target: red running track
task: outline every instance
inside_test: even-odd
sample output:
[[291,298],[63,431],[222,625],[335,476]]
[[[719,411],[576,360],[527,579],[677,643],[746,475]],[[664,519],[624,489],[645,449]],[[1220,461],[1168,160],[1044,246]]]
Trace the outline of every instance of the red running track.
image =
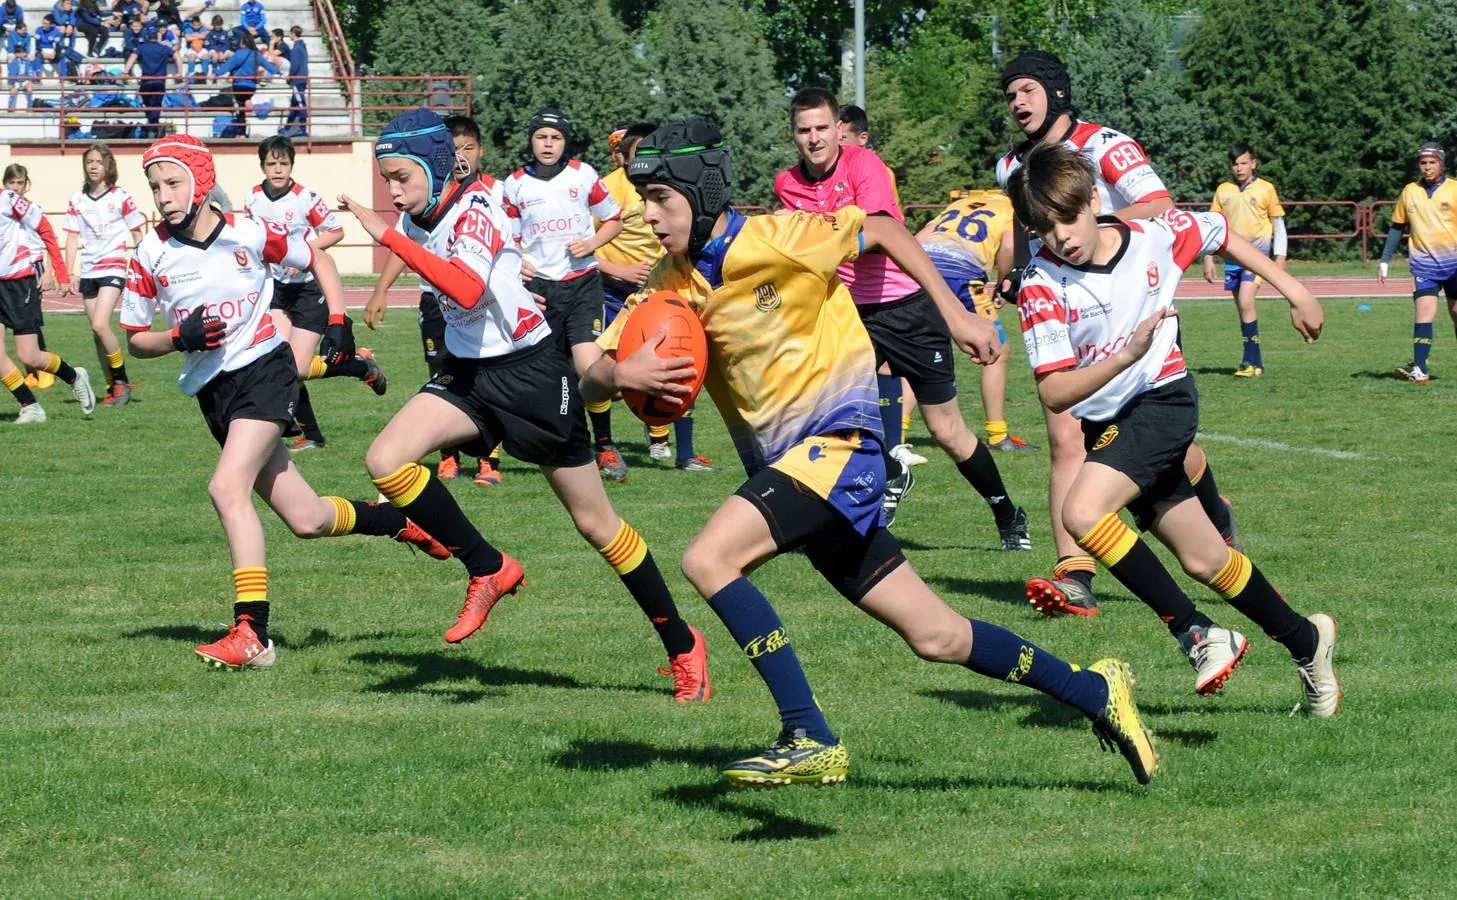
[[[1410,279],[1389,279],[1384,286],[1371,277],[1318,277],[1303,280],[1317,297],[1329,299],[1367,297],[1409,296],[1412,289]],[[1221,283],[1209,284],[1198,278],[1186,277],[1181,283],[1176,297],[1182,299],[1224,298],[1228,296]],[[80,299],[74,295],[62,298],[53,293],[45,298],[42,306],[46,312],[75,312],[81,309]],[[418,292],[404,290],[392,290],[389,295],[389,308],[414,308],[418,306]],[[367,288],[350,287],[346,289],[346,305],[354,309],[362,309],[368,301],[371,291]],[[1260,297],[1272,296],[1274,292],[1266,286],[1261,288]]]

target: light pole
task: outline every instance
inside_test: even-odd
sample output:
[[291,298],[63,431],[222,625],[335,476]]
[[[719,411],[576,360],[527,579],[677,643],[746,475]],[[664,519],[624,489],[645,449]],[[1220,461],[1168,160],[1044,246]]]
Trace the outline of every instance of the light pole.
[[864,0],[855,0],[854,7],[855,48],[854,61],[854,73],[855,103],[864,110],[866,104],[865,91],[865,27]]

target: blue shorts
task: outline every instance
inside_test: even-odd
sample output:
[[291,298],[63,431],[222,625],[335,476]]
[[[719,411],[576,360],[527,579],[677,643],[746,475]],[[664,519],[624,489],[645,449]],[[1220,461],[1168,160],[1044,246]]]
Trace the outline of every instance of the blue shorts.
[[969,312],[993,320],[1000,340],[1005,344],[1006,338],[1005,331],[997,316],[996,306],[991,292],[988,288],[986,271],[966,259],[932,252],[928,254],[940,275],[958,299]]
[[1242,283],[1254,283],[1258,285],[1261,280],[1254,272],[1237,265],[1225,264],[1224,269],[1225,278],[1224,283],[1224,289],[1233,292],[1237,291]]
[[880,438],[874,432],[860,431],[840,434],[813,436],[793,446],[769,467],[793,478],[831,506],[860,534],[864,535],[883,525],[881,512],[886,476]]
[[604,275],[602,279],[603,296],[602,311],[602,328],[606,328],[622,310],[627,297],[639,290],[641,286],[635,286],[621,280]]
[[1457,270],[1414,265],[1412,269],[1414,282],[1414,298],[1425,296],[1438,296],[1439,292],[1445,292],[1449,300],[1457,300]]

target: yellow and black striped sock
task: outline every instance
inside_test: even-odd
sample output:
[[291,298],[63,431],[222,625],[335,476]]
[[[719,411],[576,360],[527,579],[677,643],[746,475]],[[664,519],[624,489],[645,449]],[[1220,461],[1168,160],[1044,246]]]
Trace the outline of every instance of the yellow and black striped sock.
[[995,446],[1005,440],[1008,436],[1009,430],[1007,422],[1003,420],[986,420],[985,425],[987,440],[989,444]]
[[122,353],[119,348],[118,350],[107,354],[107,364],[110,371],[111,382],[118,384],[129,384]]
[[1195,625],[1209,626],[1213,623],[1201,614],[1165,568],[1149,546],[1144,542],[1113,512],[1103,516],[1087,534],[1078,539],[1078,544],[1106,567],[1115,578],[1156,613],[1176,637]]
[[267,593],[267,567],[240,567],[232,571],[235,588],[234,619],[247,615],[251,626],[261,644],[268,645],[269,611],[269,603]]
[[901,418],[902,432],[902,440],[905,441],[908,434],[912,419],[912,415],[909,413],[903,413]]
[[315,380],[323,377],[328,370],[328,367],[321,356],[316,355],[311,358],[307,372],[302,376],[303,380]]
[[326,496],[322,498],[334,507],[334,520],[328,536],[339,536],[354,534],[395,537],[407,526],[405,514],[391,505],[352,500],[336,496]]
[[373,479],[373,483],[394,507],[447,547],[466,567],[472,576],[490,575],[501,570],[503,560],[500,551],[487,542],[463,512],[451,493],[435,475],[433,471],[416,463],[408,463],[389,475]]
[[46,364],[42,367],[45,371],[54,375],[68,385],[74,384],[76,377],[76,373],[73,367],[68,364],[56,354],[48,351]]
[[594,441],[599,444],[611,443],[613,439],[612,435],[611,414],[611,399],[587,404],[588,417],[590,422]]
[[650,443],[666,443],[668,440],[671,426],[665,425],[648,425],[648,432]]
[[0,383],[13,394],[22,408],[37,402],[32,390],[26,385],[24,376],[20,368],[13,368],[8,374],[0,378]]
[[1292,609],[1253,563],[1239,551],[1229,548],[1227,562],[1207,585],[1237,610],[1258,625],[1269,636],[1286,647],[1297,660],[1309,660],[1316,650],[1317,634],[1313,625]]
[[1086,587],[1091,588],[1092,581],[1096,573],[1096,562],[1093,557],[1084,555],[1072,555],[1059,558],[1053,569],[1053,578],[1060,580],[1069,579],[1079,581]]
[[615,537],[598,551],[619,576],[628,590],[652,624],[670,657],[692,650],[694,640],[686,622],[681,618],[663,578],[644,540],[628,523],[622,521]]

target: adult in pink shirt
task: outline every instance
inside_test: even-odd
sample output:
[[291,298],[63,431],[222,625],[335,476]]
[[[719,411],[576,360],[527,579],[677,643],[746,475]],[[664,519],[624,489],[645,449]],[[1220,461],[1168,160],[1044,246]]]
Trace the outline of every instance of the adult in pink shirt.
[[[885,255],[872,252],[840,267],[839,276],[850,291],[877,355],[886,450],[896,445],[900,429],[899,379],[904,376],[922,405],[923,418],[933,438],[992,509],[1004,551],[1031,550],[1025,511],[1011,501],[991,452],[970,431],[956,401],[954,342],[964,349],[999,342],[993,323],[969,313],[946,292],[943,305]],[[799,90],[790,102],[791,128],[801,162],[779,173],[775,180],[776,198],[785,209],[830,214],[846,206],[858,206],[869,215],[887,215],[904,222],[888,168],[870,148],[839,145],[837,122],[839,107],[831,93],[818,87]],[[884,511],[888,525],[894,519],[896,508],[913,483],[910,469],[887,455],[887,485]]]

